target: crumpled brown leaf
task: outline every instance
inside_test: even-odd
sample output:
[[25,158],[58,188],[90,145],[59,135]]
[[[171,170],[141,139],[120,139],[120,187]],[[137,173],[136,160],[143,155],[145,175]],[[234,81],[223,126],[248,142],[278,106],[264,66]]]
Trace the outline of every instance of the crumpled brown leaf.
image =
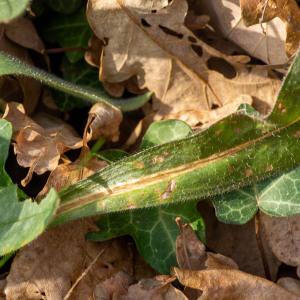
[[243,95],[248,95],[256,101],[263,101],[271,106],[274,100],[280,82],[267,77],[266,72],[254,67],[246,68],[237,62],[241,60],[240,56],[227,56],[209,46],[200,40],[183,25],[187,9],[187,2],[179,0],[175,0],[169,3],[167,1],[147,2],[136,0],[114,0],[109,2],[94,0],[89,0],[87,14],[90,25],[97,37],[105,42],[102,52],[100,68],[100,77],[101,81],[122,82],[136,74],[140,88],[147,88],[155,93],[153,107],[156,112],[156,119],[173,117],[182,118],[191,125],[209,122],[213,119],[210,115],[211,109],[225,106],[233,102],[238,102],[234,107],[230,106],[222,112],[221,118],[230,113],[241,103],[239,97]]
[[88,273],[79,283],[73,291],[70,299],[75,300],[88,299],[92,296],[94,288],[102,281],[116,273],[122,270],[131,274],[132,262],[128,250],[120,240],[113,240],[101,243],[97,243],[86,241],[85,236],[86,232],[97,229],[92,221],[88,219],[78,221],[74,222],[49,230],[33,242],[21,250],[14,259],[10,272],[7,278],[7,285],[5,289],[7,300],[22,300],[41,299],[54,300],[63,299],[73,284],[99,253],[100,251],[104,251]]
[[260,215],[261,223],[264,228],[266,234],[266,238],[269,245],[272,251],[277,258],[281,261],[288,265],[294,266],[298,266],[298,273],[299,275],[300,259],[300,216],[286,217],[282,218],[272,217],[262,213]]
[[209,269],[200,271],[188,270],[182,270],[175,267],[174,273],[180,282],[185,286],[203,291],[202,295],[197,300],[215,299],[222,300],[222,299],[239,300],[245,299],[249,300],[266,299],[278,300],[287,299],[294,300],[299,299],[299,296],[285,289],[274,283],[263,278],[248,274],[238,270],[230,269]]
[[267,22],[277,17],[281,19],[284,23],[286,28],[286,53],[290,56],[294,55],[298,49],[300,44],[300,9],[296,0],[259,0],[253,1],[241,0],[240,3],[242,11],[243,20],[248,26],[262,22]]
[[[0,24],[0,50],[4,51],[16,56],[30,64],[33,64],[28,52],[27,49],[31,49],[39,53],[44,53],[44,45],[31,21],[25,17],[20,17],[6,24]],[[8,77],[2,77],[0,80],[0,90],[2,99],[9,100],[18,100],[23,99],[24,106],[27,113],[30,114],[34,111],[39,99],[41,91],[41,83],[31,78],[21,77],[13,80]],[[14,91],[10,88],[7,87],[7,82],[11,82],[15,82],[12,86]],[[20,95],[20,91],[23,96],[21,99]]]
[[277,282],[277,284],[281,286],[287,290],[299,296],[300,298],[300,281],[294,278],[288,277],[281,277]]
[[171,285],[171,282],[174,281],[174,277],[161,275],[156,277],[152,279],[144,279],[140,280],[137,284],[131,285],[128,290],[128,293],[121,298],[121,300],[134,300],[138,299],[149,300],[189,300],[182,292]]
[[93,295],[93,299],[97,300],[101,300],[120,299],[122,295],[126,294],[129,286],[131,283],[132,285],[134,281],[133,277],[126,273],[122,271],[116,274],[110,278],[107,279],[101,283],[98,284],[95,288]]
[[59,160],[62,154],[70,149],[77,149],[82,147],[82,140],[76,134],[72,127],[60,120],[48,115],[43,115],[38,118],[38,123],[26,116],[22,105],[14,102],[7,103],[7,106],[3,118],[9,121],[13,124],[14,136],[13,134],[14,144],[14,151],[17,157],[18,164],[29,169],[27,176],[22,180],[22,184],[25,185],[30,181],[33,173],[42,174],[48,171],[52,171],[58,166]]

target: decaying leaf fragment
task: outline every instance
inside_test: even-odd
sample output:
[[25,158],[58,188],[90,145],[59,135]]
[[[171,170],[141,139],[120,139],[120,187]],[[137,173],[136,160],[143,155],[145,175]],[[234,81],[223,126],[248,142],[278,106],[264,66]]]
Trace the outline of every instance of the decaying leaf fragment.
[[[220,0],[215,0],[213,1],[203,1],[199,2],[199,8],[203,14],[204,13],[213,16],[210,20],[210,25],[224,38],[231,41],[246,51],[251,56],[259,59],[268,64],[283,64],[287,62],[288,58],[285,51],[286,29],[284,22],[280,18],[275,18],[263,24],[259,24],[259,18],[257,18],[256,23],[248,24],[249,28],[245,25],[245,21],[243,20],[242,13],[246,15],[251,5],[250,14],[257,10],[256,5],[259,1]],[[266,3],[265,1],[260,1],[260,3]]]
[[123,119],[122,112],[117,108],[110,107],[101,103],[96,103],[90,108],[89,115],[86,126],[86,134],[87,132],[86,140],[96,140],[101,137],[110,140],[114,142],[118,141],[119,137],[119,127],[122,120]]
[[[241,102],[241,95],[249,96],[257,101],[262,101],[271,106],[279,84],[278,80],[267,78],[265,71],[254,68],[246,68],[239,62],[241,57],[227,56],[209,46],[200,40],[189,30],[184,25],[184,20],[187,10],[187,2],[179,0],[175,0],[169,3],[165,1],[149,2],[134,0],[112,0],[108,1],[90,0],[88,4],[87,14],[89,22],[96,36],[104,42],[100,64],[100,80],[111,82],[123,82],[136,74],[139,88],[147,88],[155,93],[153,107],[156,112],[156,119],[175,117],[182,119],[192,125],[216,120],[213,108],[224,108],[218,119],[234,111]],[[236,102],[235,106],[226,106]]]
[[265,214],[261,213],[260,215],[261,221],[263,227],[266,235],[267,241],[271,249],[274,254],[280,261],[292,266],[297,266],[299,271],[300,263],[300,219],[299,215],[297,216],[287,217],[281,218],[271,217]]
[[249,300],[266,299],[271,299],[278,300],[287,299],[294,300],[299,299],[299,296],[285,289],[274,283],[263,278],[248,274],[238,270],[214,269],[209,269],[200,271],[186,270],[181,270],[175,267],[174,272],[180,283],[188,287],[204,291],[199,300],[217,299],[220,300],[225,299],[238,300],[245,299]]
[[77,279],[86,269],[97,255],[103,251],[95,264],[89,272],[79,283],[73,291],[69,299],[75,300],[88,299],[92,297],[93,291],[96,285],[118,272],[122,270],[130,274],[132,266],[132,262],[127,248],[123,245],[121,241],[113,240],[101,243],[93,243],[85,240],[85,233],[96,228],[91,220],[85,219],[58,227],[49,230],[32,243],[28,245],[19,252],[14,260],[9,274],[7,278],[7,284],[5,290],[6,300],[19,300],[42,299],[52,300],[63,299],[68,292],[72,285]]
[[263,22],[267,22],[277,17],[278,17],[285,23],[286,29],[286,51],[289,57],[290,56],[294,55],[298,49],[300,44],[300,9],[296,0],[259,0],[253,1],[241,0],[240,3],[242,11],[243,20],[248,26],[259,23]]
[[14,102],[7,103],[7,106],[3,118],[11,122],[13,126],[14,132],[13,138],[15,142],[14,145],[14,151],[17,157],[18,164],[29,169],[27,176],[22,180],[22,184],[25,185],[30,181],[33,173],[42,174],[48,171],[52,171],[58,166],[59,160],[62,154],[70,149],[77,149],[82,147],[82,140],[76,134],[72,127],[58,119],[57,119],[46,114],[39,118],[39,123],[26,116],[22,105]]

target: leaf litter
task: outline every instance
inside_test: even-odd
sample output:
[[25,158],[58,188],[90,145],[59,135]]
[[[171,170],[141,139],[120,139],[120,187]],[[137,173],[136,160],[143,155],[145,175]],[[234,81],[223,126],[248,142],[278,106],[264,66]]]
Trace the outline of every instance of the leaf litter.
[[[249,2],[243,1],[204,1],[198,5],[181,0],[165,1],[112,0],[108,1],[89,0],[87,4],[87,19],[95,35],[90,39],[84,59],[94,67],[99,68],[99,78],[107,92],[114,97],[120,97],[127,93],[139,94],[147,89],[154,93],[152,102],[144,106],[143,115],[135,124],[138,132],[130,131],[134,138],[129,142],[130,147],[136,144],[145,130],[140,129],[143,122],[149,126],[154,120],[169,119],[180,119],[195,127],[203,128],[232,113],[243,103],[251,104],[263,114],[271,112],[281,81],[281,74],[263,65],[249,63],[251,58],[258,59],[267,64],[280,65],[280,71],[286,71],[285,66],[299,47],[300,8],[295,0],[282,1],[278,0]],[[19,251],[13,259],[8,275],[0,283],[0,298],[17,299],[132,299],[300,299],[300,274],[298,226],[300,217],[276,218],[261,214],[247,224],[239,226],[219,223],[212,212],[212,207],[198,207],[204,217],[206,225],[206,247],[199,239],[191,227],[177,218],[180,233],[175,244],[178,266],[173,269],[171,275],[159,275],[143,262],[126,238],[96,243],[85,240],[85,233],[96,230],[94,219],[85,219],[55,228],[51,228],[37,239]],[[115,145],[124,133],[121,129],[125,119],[120,110],[96,104],[85,115],[80,135],[66,121],[71,117],[56,111],[54,115],[40,107],[41,84],[35,80],[22,77],[15,78],[6,76],[0,78],[1,108],[8,102],[2,117],[13,124],[13,148],[19,165],[29,169],[26,177],[17,182],[27,186],[34,173],[40,175],[50,171],[46,184],[40,186],[39,199],[53,187],[59,190],[94,173],[108,164],[94,156],[89,148],[91,142],[103,139],[110,145]],[[31,64],[35,64],[44,56],[45,47],[37,32],[41,23],[35,23],[26,15],[0,25],[0,49],[14,55]],[[205,35],[209,28],[214,34],[230,41],[222,41],[217,50]],[[289,277],[280,277],[279,267],[281,263],[298,269],[288,272]],[[75,159],[68,157],[69,150],[77,150],[81,154]],[[242,49],[235,54],[236,44]],[[174,283],[176,279],[182,284],[183,288]],[[43,57],[44,63],[50,58]],[[76,127],[76,121],[71,124]]]

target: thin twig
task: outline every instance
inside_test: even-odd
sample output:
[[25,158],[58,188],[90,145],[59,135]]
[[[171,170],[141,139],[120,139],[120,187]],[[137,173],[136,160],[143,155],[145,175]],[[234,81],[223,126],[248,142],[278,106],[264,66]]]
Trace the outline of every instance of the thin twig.
[[97,261],[99,257],[103,254],[106,249],[105,247],[104,249],[102,249],[90,264],[84,271],[77,279],[73,285],[71,287],[66,295],[63,299],[64,300],[68,300],[70,297],[73,291],[79,283],[88,273],[93,266]]

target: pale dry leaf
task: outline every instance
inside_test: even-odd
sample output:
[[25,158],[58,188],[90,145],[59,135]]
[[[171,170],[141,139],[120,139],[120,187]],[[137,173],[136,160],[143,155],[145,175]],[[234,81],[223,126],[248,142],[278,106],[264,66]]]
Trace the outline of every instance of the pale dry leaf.
[[84,219],[51,229],[46,232],[36,240],[21,250],[14,259],[10,272],[7,278],[7,285],[5,289],[7,300],[22,300],[41,299],[54,300],[63,299],[77,278],[83,273],[100,251],[104,251],[87,275],[81,280],[72,293],[71,299],[75,300],[88,299],[92,297],[93,291],[96,285],[118,272],[122,270],[130,273],[132,268],[130,257],[127,249],[120,240],[115,240],[99,243],[90,242],[85,240],[85,234],[89,231],[97,229],[92,221],[88,219]]
[[7,104],[7,106],[3,118],[11,122],[14,130],[14,151],[17,157],[18,164],[29,169],[28,173],[25,179],[22,180],[22,184],[25,185],[30,181],[33,173],[42,174],[48,171],[52,171],[58,166],[59,160],[62,154],[71,149],[77,149],[82,147],[82,141],[77,135],[73,128],[59,119],[57,119],[49,115],[44,114],[37,117],[38,123],[26,116],[23,107],[19,103],[11,102]]
[[201,1],[199,4],[201,11],[211,16],[211,24],[224,38],[228,39],[238,45],[252,56],[258,58],[268,64],[283,64],[287,62],[287,57],[285,50],[286,31],[284,22],[277,18],[267,23],[262,25],[255,23],[253,24],[258,24],[247,28],[242,19],[242,12],[240,6],[244,3],[250,6],[256,6],[257,1],[222,0],[215,0],[213,1]]
[[15,43],[25,48],[35,50],[36,52],[43,53],[45,48],[43,43],[38,34],[32,22],[28,19],[24,17],[20,17],[4,25],[5,27],[5,33],[6,37]]
[[277,284],[281,286],[287,290],[299,296],[300,298],[300,281],[297,279],[289,277],[281,277],[277,282]]
[[137,284],[131,285],[128,290],[128,293],[120,298],[120,300],[134,300],[138,299],[149,300],[189,300],[182,292],[171,285],[171,282],[174,281],[174,277],[161,275],[156,277],[152,279],[144,279],[140,280]]
[[[254,67],[246,68],[238,62],[241,57],[227,56],[209,46],[197,38],[184,24],[184,20],[187,10],[187,2],[182,0],[148,2],[137,0],[128,0],[124,1],[116,0],[107,1],[89,0],[87,12],[88,20],[96,36],[105,42],[102,52],[100,67],[100,80],[111,82],[122,82],[136,75],[140,89],[147,88],[155,94],[153,107],[156,112],[156,119],[168,118],[177,114],[179,119],[184,111],[185,119],[192,126],[200,122],[204,123],[211,118],[206,115],[206,120],[202,118],[203,114],[194,112],[204,112],[208,115],[212,108],[218,108],[235,101],[241,94],[247,95],[272,106],[280,81],[268,78],[266,72]],[[229,109],[223,112],[222,117],[233,112]],[[188,116],[192,111],[192,117]]]
[[204,268],[204,264],[207,257],[205,246],[199,239],[189,224],[182,224],[180,218],[177,218],[176,221],[178,226],[180,230],[180,234],[178,236],[176,240],[176,256],[179,267],[183,269],[199,270]]
[[210,252],[206,252],[205,245],[201,242],[192,228],[189,224],[182,224],[179,217],[176,221],[180,229],[180,233],[176,240],[176,254],[178,265],[181,269],[197,270],[208,269],[238,269],[238,266],[232,259],[221,254],[217,254]]
[[122,271],[121,271],[96,286],[93,294],[94,300],[101,300],[120,299],[123,294],[124,296],[127,292],[128,288],[131,283],[132,285],[134,281],[133,277],[126,273]]
[[95,103],[90,109],[85,131],[85,135],[84,139],[88,140],[96,140],[102,137],[110,141],[116,142],[119,138],[119,127],[123,119],[122,112],[117,108],[100,103]]
[[281,218],[275,217],[271,217],[265,214],[260,214],[261,223],[264,228],[266,235],[267,240],[270,247],[275,256],[281,261],[288,265],[295,266],[300,266],[300,216],[287,217]]
[[[258,24],[262,22],[267,22],[277,17],[284,23],[284,28],[286,31],[286,37],[285,41],[286,45],[286,52],[288,56],[293,56],[299,48],[300,42],[300,9],[299,5],[296,0],[259,0],[253,1],[241,0],[240,3],[241,6],[243,19],[247,25]],[[275,27],[278,32],[281,28]]]
[[248,300],[268,300],[266,299],[279,300],[286,299],[295,300],[300,298],[296,294],[292,293],[276,284],[263,278],[248,274],[238,270],[214,269],[209,269],[200,271],[182,270],[175,268],[174,273],[182,285],[200,290],[204,293],[197,299],[202,300],[214,300],[212,299],[220,300],[224,299],[237,300],[247,299]]

